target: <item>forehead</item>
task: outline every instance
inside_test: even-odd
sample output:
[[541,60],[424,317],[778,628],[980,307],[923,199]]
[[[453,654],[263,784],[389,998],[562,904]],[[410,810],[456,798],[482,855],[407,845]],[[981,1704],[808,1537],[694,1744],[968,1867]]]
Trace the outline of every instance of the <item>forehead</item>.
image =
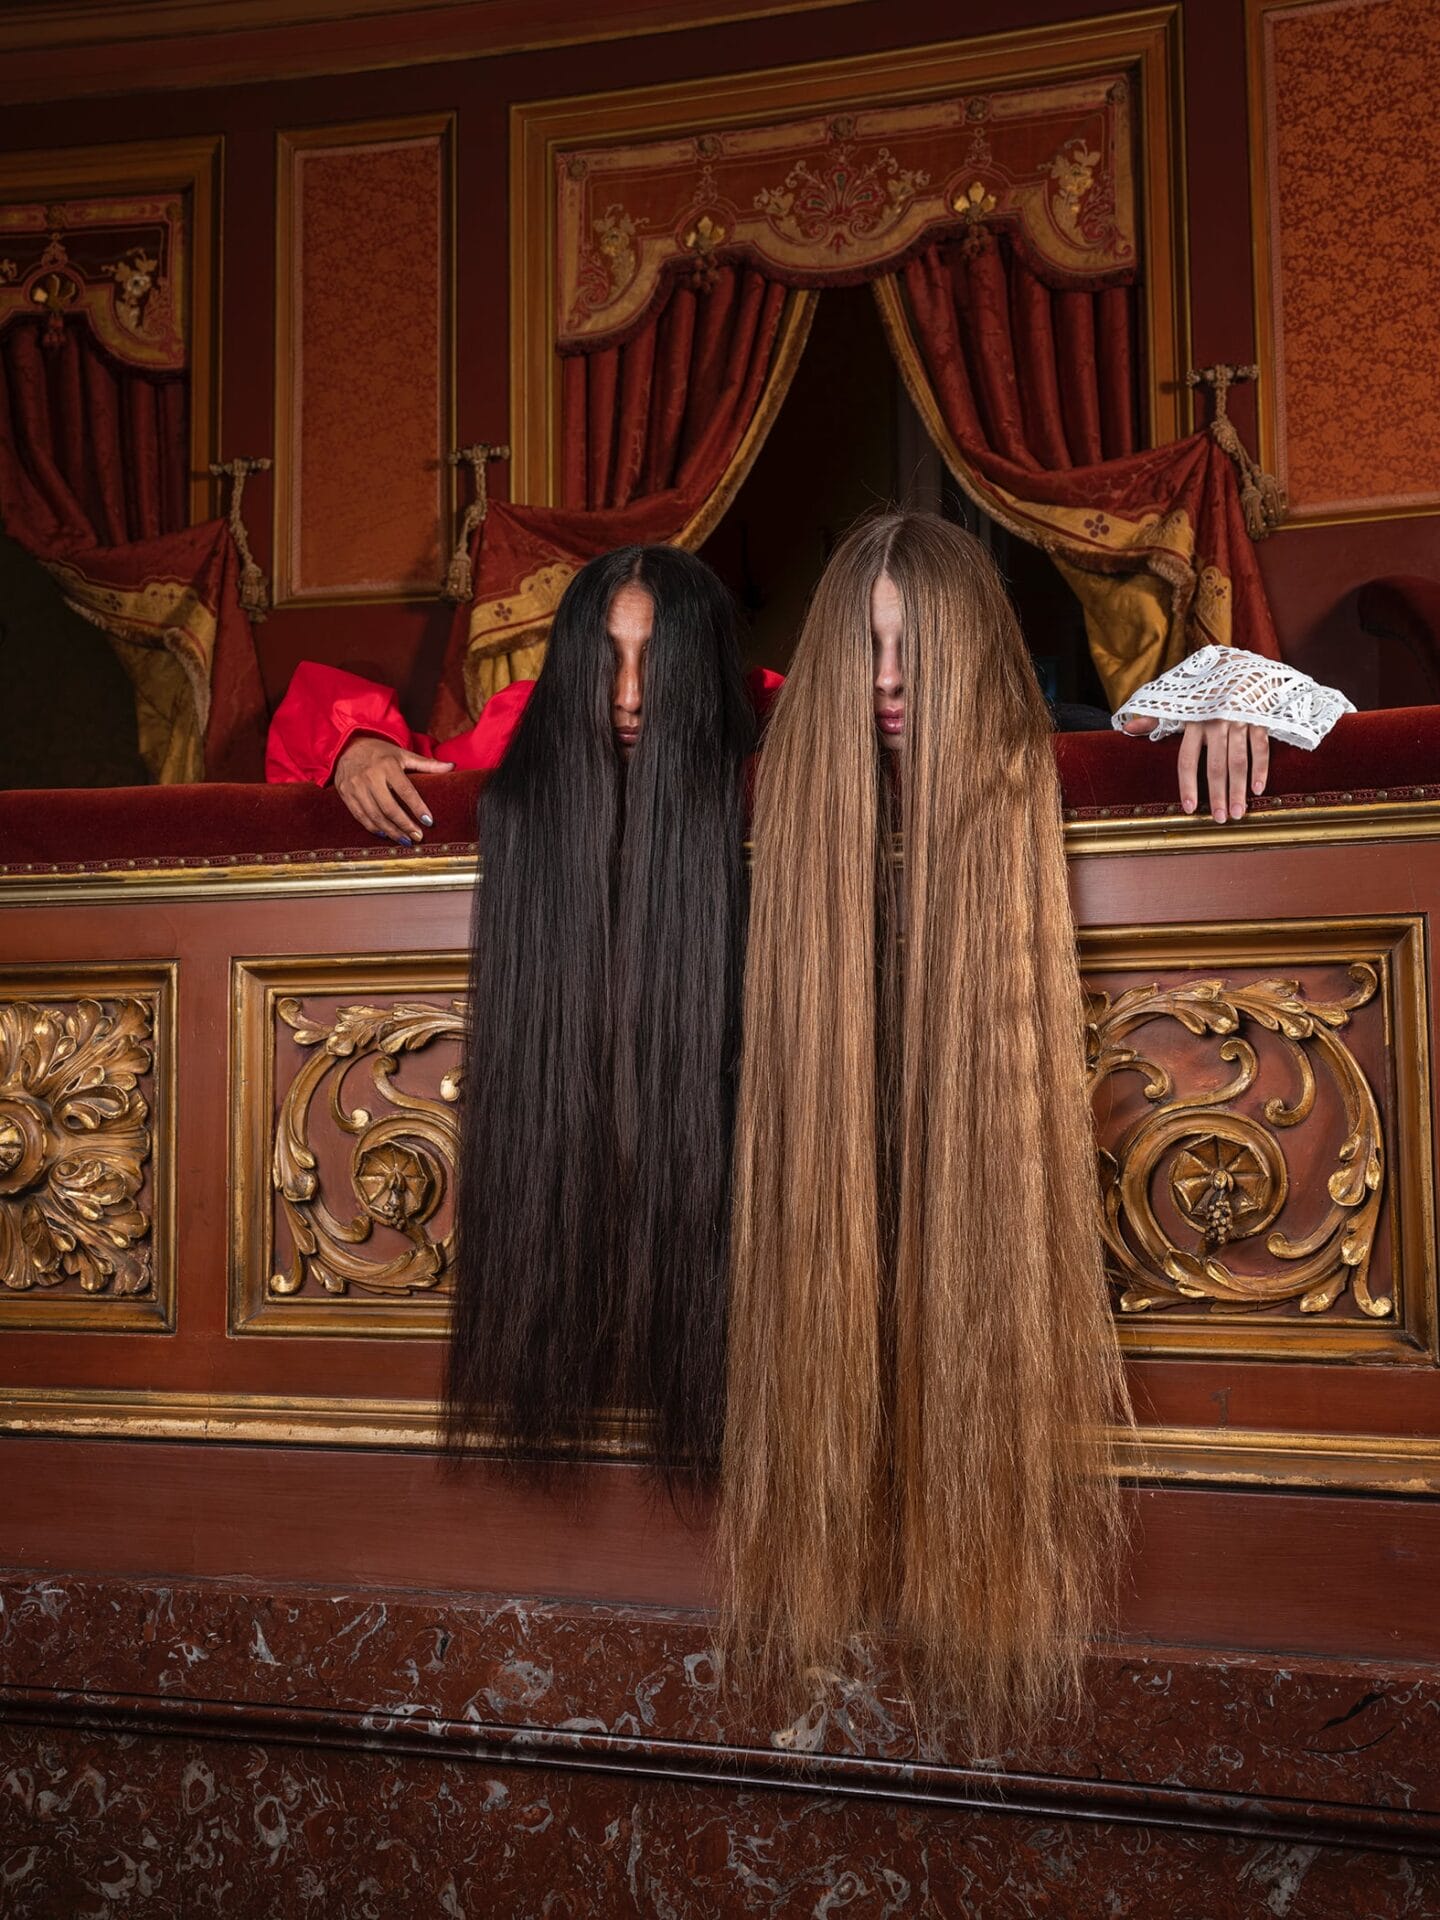
[[897,586],[888,574],[880,574],[872,585],[870,610],[872,627],[877,637],[885,638],[898,635],[903,623],[902,604]]
[[638,583],[628,582],[618,589],[611,601],[607,618],[607,634],[617,645],[640,645],[649,640],[654,622],[654,601],[649,591]]

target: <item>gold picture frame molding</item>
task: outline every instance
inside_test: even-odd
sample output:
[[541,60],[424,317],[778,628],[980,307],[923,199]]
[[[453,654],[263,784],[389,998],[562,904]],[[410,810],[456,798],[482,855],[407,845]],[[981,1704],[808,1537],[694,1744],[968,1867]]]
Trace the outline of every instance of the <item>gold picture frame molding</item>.
[[1140,195],[1149,434],[1157,445],[1189,431],[1192,399],[1183,378],[1191,354],[1180,6],[1169,5],[1046,26],[690,81],[514,104],[510,116],[510,293],[511,499],[550,506],[557,501],[559,417],[554,292],[555,200],[553,186],[554,155],[568,144],[596,145],[753,124],[815,112],[904,103],[972,88],[1059,77],[1123,65],[1137,72],[1141,150],[1137,172]]

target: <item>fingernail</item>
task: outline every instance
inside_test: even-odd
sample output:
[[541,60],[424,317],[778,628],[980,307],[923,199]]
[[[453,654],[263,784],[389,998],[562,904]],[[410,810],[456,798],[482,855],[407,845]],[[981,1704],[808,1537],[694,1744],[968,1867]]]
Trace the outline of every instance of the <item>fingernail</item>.
[[1227,818],[1226,812],[1224,808],[1216,808],[1214,811],[1214,818],[1217,823],[1225,823]]
[[1195,802],[1187,799],[1182,802],[1183,811],[1188,814],[1193,813],[1195,809]]
[[423,834],[417,830],[413,837],[415,842],[418,843],[423,840]]
[[1243,818],[1246,811],[1245,803],[1241,802],[1236,808],[1234,812],[1234,816],[1237,820]]
[[423,813],[420,817],[422,823],[425,827],[429,827],[434,824],[433,817],[427,813]]
[[401,834],[396,836],[397,841],[401,844],[408,846],[412,844],[410,838],[405,835]]
[[1262,794],[1264,789],[1264,781],[1260,777],[1254,780],[1252,788],[1254,794],[1258,796]]

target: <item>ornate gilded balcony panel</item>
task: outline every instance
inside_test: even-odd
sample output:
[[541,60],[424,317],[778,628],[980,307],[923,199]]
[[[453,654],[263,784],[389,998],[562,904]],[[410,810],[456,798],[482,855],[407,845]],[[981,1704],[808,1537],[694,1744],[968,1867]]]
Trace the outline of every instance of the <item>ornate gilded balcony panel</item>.
[[443,1336],[448,1314],[465,960],[463,954],[235,961],[231,980],[237,1096],[232,1113],[232,1192],[234,1212],[230,1323],[239,1331]]
[[60,1331],[166,1331],[173,1327],[174,964],[127,966],[96,963],[56,969],[0,969],[0,1328]]
[[1082,933],[1082,961],[1089,991],[1088,1066],[1096,1104],[1107,1263],[1124,1345],[1133,1352],[1430,1362],[1435,1355],[1434,1238],[1422,920],[1404,919],[1095,929]]

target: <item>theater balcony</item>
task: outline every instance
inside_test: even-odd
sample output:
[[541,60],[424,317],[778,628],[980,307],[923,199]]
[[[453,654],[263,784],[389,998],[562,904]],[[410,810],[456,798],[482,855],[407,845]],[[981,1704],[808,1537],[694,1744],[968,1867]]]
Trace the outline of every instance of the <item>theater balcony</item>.
[[[1075,1821],[1075,1913],[1106,1910],[1086,1877],[1119,1871],[1097,1836],[1140,1821],[1161,1853],[1253,1839],[1332,1848],[1334,1868],[1436,1845],[1440,1829],[1398,1783],[1434,1775],[1423,1734],[1440,1707],[1436,1568],[1440,1487],[1433,1099],[1440,878],[1440,708],[1347,716],[1312,756],[1278,748],[1268,792],[1239,824],[1179,814],[1173,748],[1104,734],[1058,737],[1116,1313],[1140,1420],[1123,1458],[1135,1533],[1117,1637],[1094,1651],[1095,1718],[979,1772],[941,1749],[920,1765],[883,1671],[782,1726],[723,1682],[711,1653],[716,1582],[705,1513],[677,1514],[645,1478],[643,1425],[617,1414],[596,1457],[562,1462],[545,1492],[485,1461],[447,1467],[433,1444],[449,1284],[457,1066],[463,1038],[484,1047],[488,1010],[463,1001],[477,778],[421,780],[437,826],[421,851],[381,847],[355,827],[332,791],[238,785],[0,794],[0,1387],[8,1568],[0,1576],[0,1641],[11,1709],[69,1742],[100,1726],[138,1737],[126,1769],[159,1809],[198,1786],[183,1769],[244,1738],[268,1781],[295,1745],[330,1754],[329,1790],[375,1844],[400,1816],[360,1774],[386,1754],[397,1796],[437,1795],[460,1759],[496,1768],[533,1813],[506,1826],[516,1860],[553,1873],[541,1815],[603,1827],[612,1803],[650,1794],[651,1845],[690,1860],[709,1808],[762,1789],[755,1830],[769,1832],[803,1790],[824,1817],[786,1843],[795,1874],[828,1849],[882,1861],[896,1822],[916,1821],[939,1856],[1021,1821]],[[656,1781],[688,1783],[700,1797],[667,1809]],[[998,998],[1011,960],[998,939],[991,964]],[[1008,1152],[1003,1106],[984,1151]]]

